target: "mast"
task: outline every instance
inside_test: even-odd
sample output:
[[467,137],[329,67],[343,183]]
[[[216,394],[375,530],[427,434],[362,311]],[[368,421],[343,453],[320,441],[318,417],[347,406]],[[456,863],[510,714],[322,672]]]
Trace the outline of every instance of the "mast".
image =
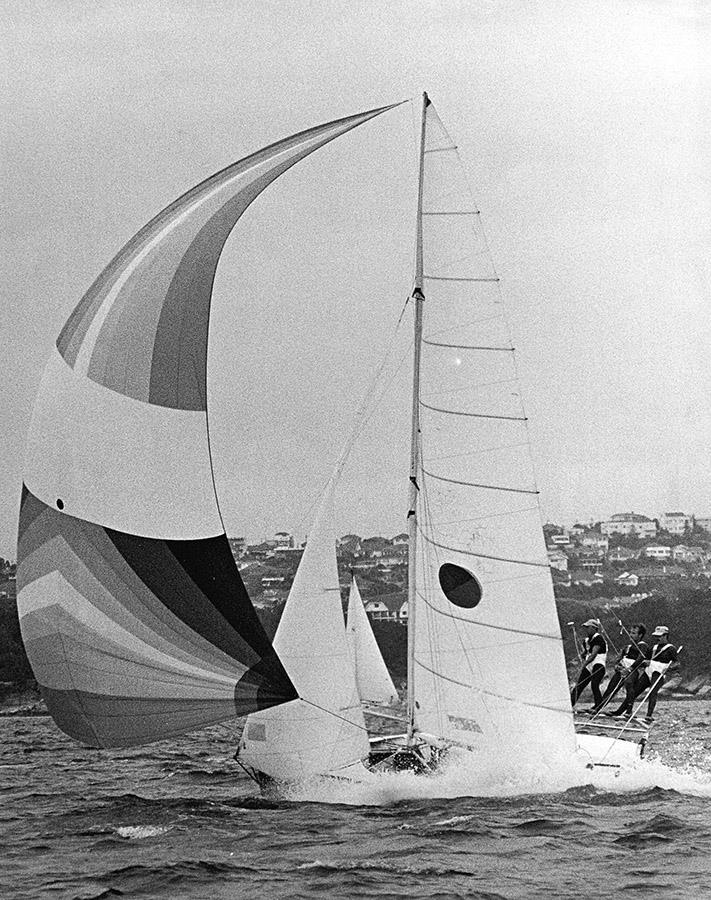
[[423,92],[419,158],[418,191],[416,230],[415,276],[412,297],[415,303],[413,376],[408,514],[408,643],[407,666],[407,743],[409,747],[413,743],[415,708],[414,689],[415,673],[416,566],[417,534],[417,498],[419,490],[417,482],[420,460],[419,390],[424,297],[423,288],[423,246],[422,219],[426,112],[429,101],[427,94]]

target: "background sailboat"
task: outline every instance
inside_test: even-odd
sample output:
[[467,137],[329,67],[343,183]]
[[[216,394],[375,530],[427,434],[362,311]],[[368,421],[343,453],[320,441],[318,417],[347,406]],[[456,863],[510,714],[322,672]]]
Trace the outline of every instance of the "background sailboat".
[[353,663],[360,700],[375,703],[388,704],[398,700],[398,694],[377,643],[362,600],[355,576],[352,576],[349,591],[346,626],[346,632]]
[[274,709],[250,715],[246,722],[237,758],[259,780],[264,782],[264,777],[282,783],[299,782],[317,775],[339,775],[354,778],[367,774],[360,764],[368,758],[369,742],[343,617],[336,554],[332,493],[330,488],[326,493],[311,531],[274,639],[274,646],[301,698]]

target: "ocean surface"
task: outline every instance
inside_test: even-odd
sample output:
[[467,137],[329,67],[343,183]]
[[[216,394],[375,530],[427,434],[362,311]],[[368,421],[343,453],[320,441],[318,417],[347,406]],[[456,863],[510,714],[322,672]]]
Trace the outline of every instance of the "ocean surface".
[[660,702],[648,758],[626,775],[592,774],[582,766],[567,772],[544,772],[522,760],[521,770],[503,783],[457,764],[435,777],[389,774],[368,788],[317,785],[288,801],[264,801],[232,760],[237,731],[233,726],[216,727],[195,736],[131,751],[91,751],[79,747],[59,733],[49,718],[0,718],[0,899],[49,898],[267,898],[599,898],[604,897],[711,898],[711,702],[664,700]]

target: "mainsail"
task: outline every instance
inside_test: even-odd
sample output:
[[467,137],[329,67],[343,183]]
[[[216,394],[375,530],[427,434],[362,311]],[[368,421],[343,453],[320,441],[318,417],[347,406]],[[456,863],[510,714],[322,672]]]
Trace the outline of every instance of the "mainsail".
[[278,781],[293,782],[314,776],[341,773],[358,766],[369,754],[369,743],[345,632],[336,556],[335,530],[333,526],[332,491],[328,488],[310,534],[274,639],[274,646],[301,698],[279,707],[250,715],[247,719],[239,752],[240,761],[254,770]]
[[36,677],[54,720],[69,735],[94,746],[122,746],[143,743],[292,700],[297,693],[258,621],[230,553],[214,489],[207,416],[207,360],[209,316],[215,270],[228,235],[253,200],[282,173],[320,147],[391,107],[381,108],[322,125],[273,144],[212,176],[169,205],[126,244],[86,293],[63,327],[42,381],[30,429],[18,542],[18,606],[23,639]]
[[425,100],[421,176],[421,288],[426,298],[421,353],[421,383],[417,404],[419,460],[415,478],[417,536],[412,710],[415,728],[480,751],[503,766],[517,763],[523,750],[534,751],[539,762],[575,748],[564,657],[541,526],[538,500],[513,352],[496,275],[454,144],[429,101]]
[[360,700],[382,703],[390,703],[398,699],[398,695],[369,622],[355,577],[352,577],[349,594],[346,631],[349,646],[353,661]]

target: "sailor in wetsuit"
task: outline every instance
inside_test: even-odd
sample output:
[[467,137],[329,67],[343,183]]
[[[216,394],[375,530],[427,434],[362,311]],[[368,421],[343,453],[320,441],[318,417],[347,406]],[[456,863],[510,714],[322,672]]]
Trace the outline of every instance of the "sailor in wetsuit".
[[677,648],[668,641],[669,630],[668,626],[656,626],[652,636],[655,640],[647,659],[647,664],[637,683],[635,699],[641,696],[649,689],[647,696],[647,722],[652,720],[659,692],[664,682],[667,669],[678,667],[678,655]]
[[606,715],[620,715],[629,707],[630,712],[637,692],[637,684],[640,677],[649,652],[649,647],[643,639],[647,628],[642,624],[633,626],[629,634],[631,641],[622,651],[615,666],[614,672],[604,692],[601,705],[595,711],[601,710],[622,687],[625,691],[625,699],[618,709]]
[[580,695],[589,684],[592,690],[595,709],[601,705],[602,699],[600,691],[600,685],[605,675],[607,648],[607,643],[600,630],[600,622],[595,619],[590,619],[584,623],[588,633],[583,643],[585,654],[582,667],[576,684],[571,692],[571,703],[574,707]]

